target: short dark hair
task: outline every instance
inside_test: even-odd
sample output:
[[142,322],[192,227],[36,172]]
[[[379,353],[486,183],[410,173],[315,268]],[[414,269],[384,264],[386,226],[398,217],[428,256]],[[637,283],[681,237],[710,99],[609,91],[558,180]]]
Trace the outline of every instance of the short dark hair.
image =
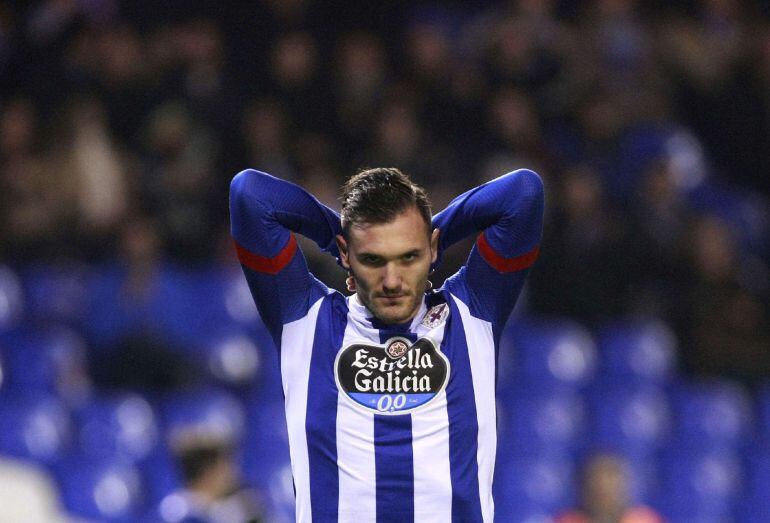
[[397,168],[372,168],[362,170],[353,176],[343,185],[341,195],[341,218],[343,226],[343,233],[347,239],[350,226],[361,224],[374,224],[387,223],[412,206],[416,207],[425,221],[429,235],[431,231],[431,204],[424,189],[415,183],[405,174]]
[[187,486],[195,483],[202,479],[205,475],[221,461],[231,459],[233,451],[229,445],[213,442],[209,442],[190,446],[181,450],[177,451],[176,455],[183,481]]

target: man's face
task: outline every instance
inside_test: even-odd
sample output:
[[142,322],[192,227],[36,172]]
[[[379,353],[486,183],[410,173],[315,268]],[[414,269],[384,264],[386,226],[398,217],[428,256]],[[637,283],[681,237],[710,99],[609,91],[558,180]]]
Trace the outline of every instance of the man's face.
[[337,236],[343,266],[351,271],[356,283],[356,292],[361,302],[380,320],[386,323],[403,323],[412,319],[420,308],[431,264],[437,257],[438,229],[428,236],[427,225],[416,207],[410,207],[387,223],[353,225],[350,229],[348,242],[341,236]]

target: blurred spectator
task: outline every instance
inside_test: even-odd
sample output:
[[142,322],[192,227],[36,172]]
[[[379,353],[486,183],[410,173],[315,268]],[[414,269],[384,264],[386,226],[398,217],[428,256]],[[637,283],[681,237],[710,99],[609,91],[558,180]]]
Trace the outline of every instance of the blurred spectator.
[[0,123],[0,159],[2,166],[0,171],[2,228],[6,241],[2,242],[9,251],[4,254],[17,262],[46,258],[68,252],[74,255],[64,239],[71,237],[76,217],[75,181],[56,166],[51,157],[51,144],[42,139],[42,130],[38,124],[38,115],[31,101],[17,98],[11,101],[3,110]]
[[157,220],[165,245],[171,253],[181,258],[193,259],[205,257],[211,250],[211,239],[216,226],[213,210],[214,203],[208,196],[213,192],[220,194],[216,189],[214,163],[219,145],[209,129],[198,122],[182,102],[170,102],[161,106],[152,113],[147,127],[148,153],[146,158],[143,203]]
[[613,454],[596,454],[589,458],[582,472],[580,487],[581,497],[580,508],[562,515],[556,518],[556,523],[662,523],[663,519],[655,513],[652,509],[634,504],[631,499],[630,490],[631,478],[623,460]]
[[770,317],[767,306],[767,299],[745,285],[741,277],[741,266],[735,239],[725,223],[714,217],[702,217],[694,225],[691,241],[691,255],[688,265],[689,280],[682,294],[682,302],[679,307],[679,328],[683,341],[682,358],[688,369],[700,373],[726,376],[751,382],[770,377]]
[[257,523],[263,520],[261,503],[256,492],[242,486],[233,453],[232,442],[216,438],[205,437],[198,434],[180,434],[173,443],[175,456],[182,474],[184,486],[182,490],[172,493],[161,502],[160,513],[164,520],[179,523]]
[[553,214],[546,227],[541,258],[533,270],[531,302],[534,311],[543,314],[569,316],[593,327],[613,318],[628,313],[635,297],[635,289],[639,282],[642,268],[634,232],[627,218],[609,205],[599,178],[593,169],[583,166],[565,173],[557,190],[551,192]]
[[93,346],[91,368],[95,379],[100,386],[143,390],[148,389],[154,390],[180,386],[195,380],[196,375],[188,358],[178,352],[170,339],[171,333],[164,322],[174,298],[164,295],[161,249],[163,245],[153,220],[138,218],[125,223],[121,238],[122,257],[119,266],[107,267],[93,279],[90,305],[85,326]]

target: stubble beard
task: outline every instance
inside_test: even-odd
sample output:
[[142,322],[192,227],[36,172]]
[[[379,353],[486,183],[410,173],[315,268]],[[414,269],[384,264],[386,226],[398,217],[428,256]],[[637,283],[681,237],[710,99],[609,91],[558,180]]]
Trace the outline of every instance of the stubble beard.
[[397,324],[404,323],[412,319],[419,308],[421,302],[422,294],[409,294],[404,298],[406,303],[397,308],[381,306],[377,301],[376,297],[371,300],[363,298],[360,294],[359,296],[364,304],[379,321],[388,324]]

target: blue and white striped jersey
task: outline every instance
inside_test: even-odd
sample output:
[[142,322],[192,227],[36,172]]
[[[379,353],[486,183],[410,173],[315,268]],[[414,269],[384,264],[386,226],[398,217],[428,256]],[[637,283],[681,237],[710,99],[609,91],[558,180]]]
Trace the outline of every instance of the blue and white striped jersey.
[[462,194],[432,220],[441,229],[439,251],[470,234],[480,234],[465,265],[438,290],[426,293],[420,311],[409,324],[383,325],[353,296],[347,297],[328,288],[310,274],[292,233],[300,233],[314,240],[325,251],[336,255],[334,238],[340,231],[339,216],[299,187],[252,169],[236,175],[231,186],[232,230],[240,261],[259,310],[279,349],[293,475],[296,489],[296,515],[299,522],[493,522],[492,485],[497,441],[495,395],[497,349],[500,333],[523,285],[528,269],[537,257],[542,228],[543,192],[539,176],[528,170],[515,171]]

